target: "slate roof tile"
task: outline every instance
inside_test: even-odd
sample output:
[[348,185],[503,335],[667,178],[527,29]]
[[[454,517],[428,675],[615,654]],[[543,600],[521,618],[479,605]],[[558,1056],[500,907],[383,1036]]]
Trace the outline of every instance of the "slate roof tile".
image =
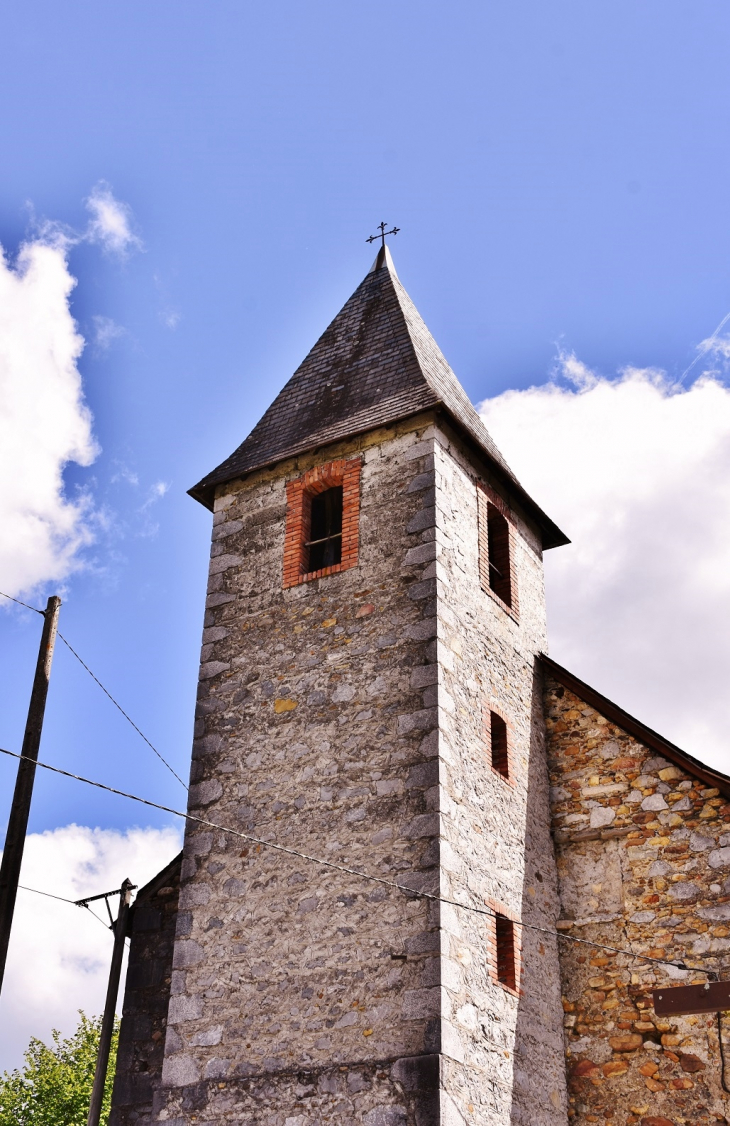
[[481,451],[507,487],[516,496],[542,529],[545,547],[569,542],[563,534],[526,494],[505,461],[400,282],[387,248],[380,250],[372,268],[254,428],[234,453],[190,490],[190,494],[211,509],[216,486],[301,453],[401,420],[430,408],[442,408]]

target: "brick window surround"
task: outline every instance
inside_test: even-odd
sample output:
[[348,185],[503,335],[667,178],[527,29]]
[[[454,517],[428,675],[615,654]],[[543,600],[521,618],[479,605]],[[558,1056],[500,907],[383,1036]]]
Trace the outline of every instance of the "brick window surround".
[[[361,457],[348,460],[340,459],[316,467],[286,484],[287,501],[283,575],[283,587],[287,588],[344,571],[357,565],[360,494]],[[341,562],[315,571],[307,571],[311,525],[311,498],[333,486],[342,486],[343,496]]]
[[477,489],[479,546],[479,571],[481,588],[517,621],[519,616],[519,607],[516,562],[517,539],[511,514],[509,508],[503,499],[487,485],[479,483]]
[[496,914],[487,920],[488,930],[487,942],[490,980],[514,996],[521,996],[520,982],[521,970],[521,952],[520,929],[517,917],[501,903],[495,900],[489,899],[485,902]]
[[501,712],[493,704],[484,703],[482,707],[483,731],[483,737],[487,761],[495,774],[499,775],[503,780],[514,786],[515,778],[512,729],[510,724]]

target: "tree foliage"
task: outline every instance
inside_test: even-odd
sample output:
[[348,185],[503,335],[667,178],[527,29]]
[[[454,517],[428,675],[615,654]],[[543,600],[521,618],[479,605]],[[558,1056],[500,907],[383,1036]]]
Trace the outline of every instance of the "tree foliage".
[[[0,1081],[0,1126],[86,1126],[102,1018],[89,1018],[80,1010],[80,1022],[75,1033],[63,1041],[57,1029],[52,1032],[53,1043],[50,1047],[33,1037],[24,1057],[26,1065],[11,1073],[5,1072]],[[101,1121],[106,1126],[110,1109],[118,1036],[118,1021],[115,1028],[109,1063]]]

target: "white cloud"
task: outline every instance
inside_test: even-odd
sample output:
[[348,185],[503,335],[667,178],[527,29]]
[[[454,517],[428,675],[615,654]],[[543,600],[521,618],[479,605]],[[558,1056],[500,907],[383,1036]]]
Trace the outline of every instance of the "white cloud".
[[62,473],[70,461],[87,467],[98,453],[92,434],[90,413],[84,402],[81,379],[77,363],[84,344],[69,310],[69,297],[75,283],[66,261],[67,241],[39,237],[21,247],[16,263],[11,264],[0,249],[0,527],[0,588],[10,594],[27,592],[43,582],[64,580],[79,564],[79,550],[91,541],[91,504],[83,495],[72,500],[65,494]]
[[110,185],[104,181],[100,181],[93,189],[85,204],[91,215],[85,238],[89,241],[99,243],[106,251],[123,256],[133,249],[142,249],[142,242],[132,229],[132,212],[128,205],[116,199],[113,194]]
[[481,415],[500,448],[528,490],[573,540],[572,545],[548,552],[545,559],[550,650],[553,657],[651,726],[698,757],[730,774],[730,695],[726,689],[730,675],[730,401],[730,389],[707,373],[685,391],[659,371],[628,368],[611,381],[590,371],[572,355],[562,355],[560,366],[565,380],[503,394],[480,405]]
[[[112,946],[112,934],[85,910],[19,889],[3,990],[3,1020],[0,1024],[0,1071],[17,1067],[32,1034],[47,1041],[54,1026],[67,1035],[76,1027],[78,1008],[97,1016],[103,1009]],[[178,829],[133,828],[123,832],[71,825],[27,837],[20,883],[73,900],[117,887],[127,875],[140,888],[171,860],[182,846]],[[103,902],[91,905],[98,914],[107,917]]]

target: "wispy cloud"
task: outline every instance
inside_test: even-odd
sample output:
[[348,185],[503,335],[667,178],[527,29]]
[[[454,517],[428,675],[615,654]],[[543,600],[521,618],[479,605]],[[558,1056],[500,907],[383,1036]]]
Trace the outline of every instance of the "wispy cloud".
[[129,536],[148,538],[155,536],[159,530],[159,525],[154,517],[154,510],[157,505],[168,493],[170,486],[168,482],[158,480],[147,486],[143,485],[137,472],[124,463],[119,462],[110,482],[113,486],[122,484],[130,487],[138,493],[136,500],[130,508],[128,518],[123,521],[115,520],[113,527],[109,529],[117,541],[121,540]]
[[697,353],[695,357],[682,374],[679,380],[680,385],[684,384],[687,376],[699,362],[709,355],[721,356],[727,358],[730,354],[730,339],[719,336],[722,330],[730,319],[730,312],[725,315],[712,334],[697,346]]
[[730,360],[730,337],[714,335],[701,343],[699,347],[702,356],[709,354],[724,361]]
[[133,221],[131,209],[127,204],[115,198],[109,184],[105,181],[101,181],[95,185],[86,201],[86,205],[91,217],[85,236],[87,240],[101,245],[105,251],[125,257],[132,250],[141,250],[143,246],[142,241],[133,229]]
[[110,480],[110,484],[116,484],[122,482],[136,488],[139,484],[139,478],[137,473],[125,464],[117,461],[115,463],[117,467]]
[[594,387],[598,381],[597,375],[582,361],[577,358],[574,352],[565,350],[560,347],[552,371],[553,378],[565,380],[577,390],[584,391]]
[[109,317],[100,315],[93,316],[94,336],[94,345],[98,352],[105,352],[110,348],[114,341],[125,335],[126,330]]
[[147,496],[139,510],[142,519],[136,534],[142,537],[155,537],[159,531],[159,523],[154,519],[153,510],[158,503],[163,499],[169,490],[169,483],[161,481],[153,483],[148,491]]
[[169,483],[161,481],[153,483],[150,489],[147,498],[142,507],[143,511],[148,508],[163,498],[169,490]]
[[480,405],[482,417],[519,478],[573,540],[572,545],[548,552],[545,558],[551,652],[579,675],[698,757],[728,771],[727,731],[730,726],[730,637],[723,624],[730,618],[730,388],[720,379],[707,372],[685,390],[660,370],[627,368],[611,379],[592,371],[571,353],[560,353],[554,379],[544,385],[505,393]]

